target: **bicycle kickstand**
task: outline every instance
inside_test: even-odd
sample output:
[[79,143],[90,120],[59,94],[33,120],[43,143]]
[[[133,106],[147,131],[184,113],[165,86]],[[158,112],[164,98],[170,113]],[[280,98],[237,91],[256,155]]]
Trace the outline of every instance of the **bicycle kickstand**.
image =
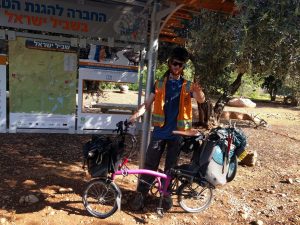
[[161,195],[160,198],[159,202],[159,206],[157,208],[157,214],[160,215],[158,216],[162,218],[164,215],[163,209],[162,206],[163,199],[163,195]]

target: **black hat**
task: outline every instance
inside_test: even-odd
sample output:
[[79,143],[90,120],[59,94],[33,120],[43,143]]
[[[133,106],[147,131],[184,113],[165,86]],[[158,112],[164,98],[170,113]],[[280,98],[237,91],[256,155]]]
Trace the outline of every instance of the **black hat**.
[[187,50],[183,47],[176,47],[172,50],[171,57],[169,58],[174,59],[176,59],[183,62],[187,62],[189,58],[189,54]]

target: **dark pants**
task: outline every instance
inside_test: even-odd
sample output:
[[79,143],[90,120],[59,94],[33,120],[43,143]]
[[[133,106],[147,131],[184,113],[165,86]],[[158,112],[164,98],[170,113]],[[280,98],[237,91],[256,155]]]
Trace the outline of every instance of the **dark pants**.
[[[178,140],[164,140],[158,139],[160,140],[154,139],[152,138],[146,153],[145,166],[144,168],[147,169],[157,171],[157,170],[159,166],[160,160],[165,149],[167,150],[164,172],[166,172],[172,168],[176,166],[179,154],[180,153],[179,142]],[[150,188],[149,185],[150,185],[154,182],[155,177],[147,175],[141,175],[137,190],[143,194],[147,194]]]

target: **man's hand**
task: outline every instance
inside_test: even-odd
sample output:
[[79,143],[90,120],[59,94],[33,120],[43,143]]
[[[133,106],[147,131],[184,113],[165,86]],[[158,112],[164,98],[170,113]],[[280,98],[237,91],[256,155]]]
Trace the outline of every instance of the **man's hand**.
[[147,100],[141,105],[140,106],[136,112],[127,120],[132,123],[133,123],[148,110],[151,110],[151,106],[155,98],[155,94],[151,93],[148,99],[149,100]]
[[193,92],[197,93],[202,92],[203,93],[201,85],[197,83],[193,83],[191,90]]
[[139,117],[145,113],[146,109],[146,105],[144,102],[135,113],[131,116],[130,117],[128,120],[130,123],[134,123]]

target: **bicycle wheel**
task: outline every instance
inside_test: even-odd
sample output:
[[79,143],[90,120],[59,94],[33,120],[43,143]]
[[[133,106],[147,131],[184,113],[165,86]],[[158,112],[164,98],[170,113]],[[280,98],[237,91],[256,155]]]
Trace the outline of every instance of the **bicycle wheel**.
[[230,158],[228,172],[226,176],[226,178],[227,182],[228,182],[232,181],[235,177],[237,172],[237,164],[238,166],[237,158],[238,157],[234,156]]
[[83,197],[83,202],[84,206],[89,213],[94,216],[103,219],[108,217],[115,213],[118,208],[118,200],[116,199],[120,198],[121,194],[120,190],[119,190],[113,182],[96,179],[97,180],[92,180],[88,185],[84,192]]
[[135,155],[138,152],[136,151],[137,145],[137,141],[135,136],[131,134],[127,133],[124,135],[119,135],[116,137],[116,141],[120,141],[124,140],[124,151],[122,155],[127,158],[130,159],[132,159]]
[[178,200],[179,204],[186,212],[190,212],[194,213],[196,212],[200,212],[204,210],[210,205],[213,195],[212,188],[210,187],[203,186],[195,182],[192,183],[186,182],[179,187],[178,192]]

